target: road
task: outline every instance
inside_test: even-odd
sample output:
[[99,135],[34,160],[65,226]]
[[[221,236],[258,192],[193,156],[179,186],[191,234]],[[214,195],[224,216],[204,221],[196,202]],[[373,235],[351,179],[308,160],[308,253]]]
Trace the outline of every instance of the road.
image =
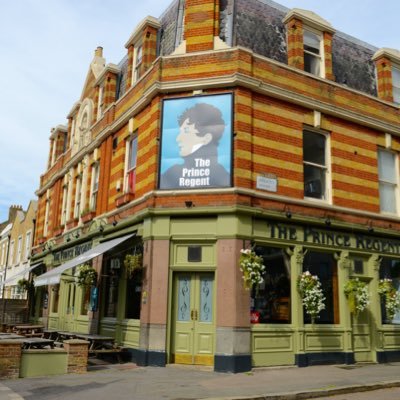
[[385,389],[366,392],[353,393],[333,396],[327,397],[313,398],[313,400],[400,400],[400,388],[388,388],[390,389]]

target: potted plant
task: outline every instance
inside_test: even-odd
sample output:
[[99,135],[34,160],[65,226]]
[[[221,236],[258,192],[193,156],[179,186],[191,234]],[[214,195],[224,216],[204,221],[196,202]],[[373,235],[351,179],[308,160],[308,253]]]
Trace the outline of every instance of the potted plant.
[[76,282],[79,287],[88,287],[95,286],[97,282],[97,272],[91,265],[87,264],[82,264],[84,265],[79,266],[76,274],[75,277]]
[[366,283],[361,281],[357,278],[348,280],[344,287],[344,292],[347,298],[350,310],[350,312],[356,315],[360,312],[364,311],[369,304],[369,295]]
[[311,316],[311,322],[314,323],[320,312],[325,309],[325,303],[324,305],[325,297],[322,291],[321,284],[319,279],[317,275],[313,275],[308,271],[304,271],[298,278],[297,284],[298,290],[302,298],[302,302],[305,308],[306,313]]
[[378,286],[378,292],[385,304],[386,316],[388,320],[393,320],[394,316],[400,309],[400,293],[396,289],[393,284],[392,280],[386,278],[380,280]]
[[142,253],[138,252],[139,253],[131,254],[127,254],[124,259],[124,265],[127,271],[128,277],[132,277],[135,272],[136,271],[141,270],[143,267],[143,258]]
[[263,276],[264,271],[265,273],[265,266],[263,263],[263,258],[257,255],[254,250],[250,249],[241,249],[241,253],[239,261],[239,267],[243,274],[244,286],[246,290],[250,290],[256,284],[256,291],[259,285],[264,281]]

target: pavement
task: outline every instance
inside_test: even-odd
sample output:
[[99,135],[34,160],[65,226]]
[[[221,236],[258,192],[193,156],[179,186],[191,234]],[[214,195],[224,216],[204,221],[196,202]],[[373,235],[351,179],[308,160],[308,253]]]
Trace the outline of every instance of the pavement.
[[99,361],[97,365],[92,365],[87,374],[71,374],[0,381],[0,400],[54,400],[58,399],[69,400],[100,400],[104,399],[117,400],[187,400],[192,399],[223,400],[292,400],[307,399],[354,392],[394,387],[400,387],[400,363],[312,366],[304,368],[292,367],[283,367],[257,368],[250,372],[236,374],[218,373],[209,368],[171,365],[164,368],[156,367],[139,367],[132,363],[118,364],[106,364]]

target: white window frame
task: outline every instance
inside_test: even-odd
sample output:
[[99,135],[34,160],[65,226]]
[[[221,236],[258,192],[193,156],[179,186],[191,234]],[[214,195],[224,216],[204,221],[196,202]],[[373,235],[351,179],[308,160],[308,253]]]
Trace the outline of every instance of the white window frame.
[[[399,210],[399,159],[398,154],[392,151],[383,148],[379,148],[377,157],[378,159],[378,170],[379,192],[379,197],[381,201],[382,195],[381,186],[386,185],[384,186],[389,186],[393,188],[394,196],[394,202],[395,210],[386,210],[382,209],[382,203],[380,200],[380,209],[381,213],[388,214],[398,214]],[[379,172],[380,168],[380,153],[386,153],[394,155],[394,164],[393,169],[394,167],[393,176],[396,178],[392,181],[388,181],[384,180]]]
[[392,65],[392,92],[393,102],[397,104],[400,104],[400,66],[396,65]]
[[79,175],[76,177],[75,190],[75,195],[74,214],[74,218],[78,218],[80,217],[81,209],[80,211],[81,205],[81,193],[82,181],[82,177],[83,176]]
[[25,238],[25,249],[24,260],[27,261],[30,257],[31,246],[32,234],[32,230],[28,230],[26,233]]
[[97,120],[98,120],[102,117],[103,113],[104,99],[104,84],[101,84],[99,87],[98,108],[97,106]]
[[[314,130],[310,128],[305,128],[302,133],[303,141],[304,146],[304,136],[306,132],[307,132],[323,136],[325,137],[325,165],[315,163],[308,161],[304,160],[304,151],[303,154],[303,174],[306,165],[324,170],[325,186],[325,191],[320,198],[306,196],[306,192],[304,189],[304,198],[308,200],[313,201],[322,202],[331,204],[331,173],[330,168],[331,164],[330,145],[330,134],[323,132]],[[306,183],[304,181],[304,186]]]
[[63,226],[66,224],[67,220],[67,214],[68,194],[68,190],[69,182],[67,182],[63,187],[63,197],[62,201],[61,218],[61,225]]
[[74,147],[75,135],[75,128],[76,124],[75,122],[75,118],[73,118],[71,124],[71,135],[69,147],[72,149]]
[[49,217],[50,207],[50,203],[49,192],[47,192],[46,199],[46,205],[45,212],[44,225],[43,236],[46,237],[47,237],[48,231]]
[[55,137],[53,140],[52,138],[52,151],[51,162],[51,166],[54,165],[54,164],[56,160],[56,153],[57,141]]
[[21,234],[18,238],[17,249],[16,260],[16,264],[20,264],[22,257],[22,236]]
[[[128,138],[126,142],[125,164],[124,188],[124,193],[133,193],[136,191],[130,191],[129,188],[129,176],[131,172],[132,171],[136,171],[137,167],[138,144],[138,139],[137,132],[136,132]],[[131,154],[132,144],[135,140],[136,144],[136,152],[135,165],[133,166],[130,165]],[[135,178],[135,188],[136,186],[137,181]]]
[[97,197],[98,195],[99,183],[100,167],[98,162],[97,162],[92,165],[91,180],[90,202],[90,210],[95,211],[95,210],[97,206]]
[[[325,78],[325,62],[324,47],[323,32],[315,30],[307,26],[303,30],[303,47],[304,55],[306,54],[311,56],[318,60],[319,60],[319,73],[317,74],[310,71],[306,71],[304,68],[304,71],[310,73],[315,76],[319,76],[320,77]],[[319,49],[318,47],[319,55],[305,48],[305,36],[306,32],[316,36],[319,41]],[[305,61],[304,66],[305,68]]]
[[9,267],[11,267],[14,263],[14,247],[15,241],[13,240],[11,240],[10,245],[9,254],[8,261],[9,259],[8,266]]
[[140,74],[139,73],[141,65],[143,61],[143,47],[141,42],[140,42],[136,44],[135,43],[134,48],[133,66],[132,71],[132,83],[133,83],[137,82],[140,78]]
[[1,252],[2,250],[1,257],[1,266],[4,266],[5,265],[6,255],[6,243],[2,243],[2,245]]

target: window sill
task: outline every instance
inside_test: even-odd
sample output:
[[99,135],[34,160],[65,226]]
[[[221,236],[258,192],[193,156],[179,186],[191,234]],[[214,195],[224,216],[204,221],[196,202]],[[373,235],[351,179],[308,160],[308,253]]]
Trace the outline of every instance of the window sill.
[[133,193],[123,193],[123,194],[117,197],[115,201],[116,207],[120,207],[130,202],[135,199],[135,194]]
[[81,216],[82,222],[85,223],[90,221],[94,218],[96,214],[95,211],[91,211],[86,213]]

